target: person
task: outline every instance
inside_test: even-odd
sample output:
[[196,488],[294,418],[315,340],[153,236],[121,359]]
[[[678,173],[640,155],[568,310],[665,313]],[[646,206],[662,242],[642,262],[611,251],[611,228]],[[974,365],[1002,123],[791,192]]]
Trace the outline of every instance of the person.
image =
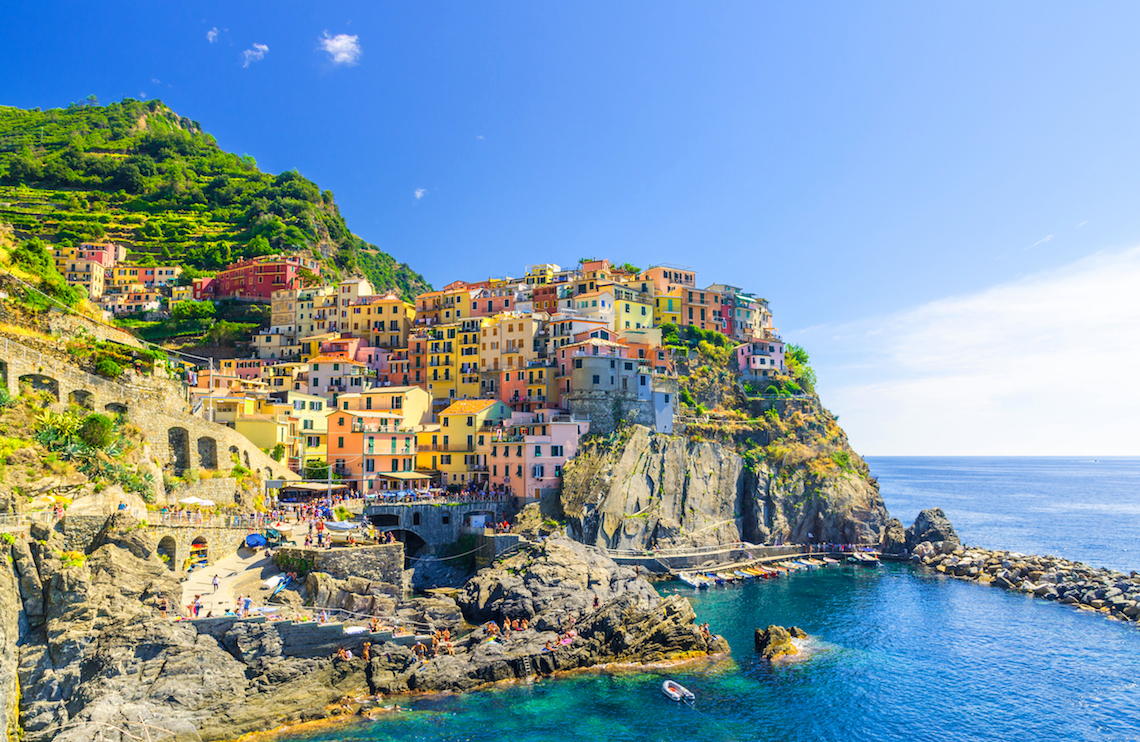
[[252,601],[251,595],[246,595],[243,602],[244,614],[247,618],[250,614],[250,609]]
[[595,594],[593,602],[593,607],[594,609],[598,609],[600,604],[599,595]]
[[166,619],[168,610],[168,602],[166,597],[163,595],[159,597],[158,605],[160,612],[161,618]]
[[546,652],[551,652],[552,650],[551,642],[547,641],[545,644],[543,651]]
[[215,574],[212,579],[213,593],[217,593],[219,588],[220,582],[219,575]]
[[197,619],[202,605],[201,597],[198,593],[194,597],[192,604],[192,613],[194,618]]
[[370,654],[371,642],[364,642],[362,649],[362,656],[365,661],[370,661]]
[[319,623],[324,624],[329,623],[329,617],[327,611],[322,610],[319,615]]

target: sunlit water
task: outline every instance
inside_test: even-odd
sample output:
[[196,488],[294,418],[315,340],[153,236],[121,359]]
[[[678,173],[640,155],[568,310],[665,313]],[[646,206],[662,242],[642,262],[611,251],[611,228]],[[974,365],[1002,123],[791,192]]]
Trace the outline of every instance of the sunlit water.
[[[661,676],[647,673],[580,675],[459,696],[401,699],[412,711],[295,738],[315,740],[544,740],[665,741],[685,740],[1140,740],[1140,629],[1051,603],[889,564],[876,569],[844,566],[698,593],[674,582],[660,587],[692,598],[699,616],[730,641],[736,663],[718,672],[669,672],[698,695],[693,707],[675,704],[659,693]],[[942,504],[968,542],[1033,551],[1043,550],[1105,564],[1118,562],[1121,544],[1107,538],[1136,539],[1136,534],[1106,515],[1093,533],[1079,534],[1099,490],[1127,499],[1128,482],[1136,482],[1138,461],[1112,463],[1115,473],[1088,477],[1069,475],[1083,482],[1082,498],[1072,503],[1077,486],[1062,484],[1073,465],[998,462],[987,470],[989,460],[871,460],[891,511],[911,520],[921,507]],[[773,667],[754,658],[752,632],[771,623],[801,626],[813,636],[808,657]],[[1033,497],[1037,478],[1057,487]],[[1056,491],[1070,492],[1068,505],[1056,504]],[[932,472],[930,490],[923,496],[923,471]],[[1007,533],[1001,524],[1016,523]]]

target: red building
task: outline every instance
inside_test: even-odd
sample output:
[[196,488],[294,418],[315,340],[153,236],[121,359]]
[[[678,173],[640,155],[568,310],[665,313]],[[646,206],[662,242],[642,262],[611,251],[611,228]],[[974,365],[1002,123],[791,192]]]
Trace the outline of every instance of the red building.
[[269,302],[273,291],[285,289],[298,289],[302,287],[299,272],[302,268],[318,274],[321,266],[315,259],[292,256],[273,255],[245,260],[232,264],[211,279],[198,279],[194,285],[194,299],[242,298],[257,301]]

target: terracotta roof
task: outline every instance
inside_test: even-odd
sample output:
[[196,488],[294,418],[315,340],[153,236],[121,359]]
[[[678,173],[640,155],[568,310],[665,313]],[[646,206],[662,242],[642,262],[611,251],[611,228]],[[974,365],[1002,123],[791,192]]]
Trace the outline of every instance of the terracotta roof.
[[496,404],[498,400],[488,399],[474,399],[472,400],[463,400],[455,402],[440,413],[441,415],[460,414],[472,414],[480,412]]

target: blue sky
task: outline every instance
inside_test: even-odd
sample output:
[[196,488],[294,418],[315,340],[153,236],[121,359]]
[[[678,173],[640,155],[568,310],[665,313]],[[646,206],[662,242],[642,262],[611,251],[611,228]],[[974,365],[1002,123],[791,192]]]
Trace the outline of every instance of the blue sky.
[[[935,434],[923,448],[847,399],[871,379],[911,378],[882,340],[888,329],[849,342],[867,327],[898,328],[899,317],[930,317],[923,307],[1029,282],[1048,291],[1095,253],[1128,261],[1140,235],[1136,204],[1140,195],[1140,105],[1134,37],[1140,6],[1121,3],[668,3],[298,3],[277,1],[230,3],[17,3],[0,29],[0,104],[58,107],[93,93],[104,101],[145,94],[202,123],[227,150],[251,154],[269,172],[295,168],[335,194],[352,230],[420,270],[433,283],[517,273],[529,262],[573,263],[583,256],[692,265],[702,280],[740,284],[769,298],[785,339],[804,342],[815,357],[826,402],[839,411],[857,449],[877,454],[974,452]],[[1005,311],[1001,308],[939,326],[966,334]],[[1136,309],[1128,294],[1105,297],[1090,298],[1113,316]],[[1118,440],[1107,433],[1079,450],[1114,453]],[[971,352],[1019,345],[1004,335]],[[1016,407],[1008,408],[1006,438],[1017,429]]]

